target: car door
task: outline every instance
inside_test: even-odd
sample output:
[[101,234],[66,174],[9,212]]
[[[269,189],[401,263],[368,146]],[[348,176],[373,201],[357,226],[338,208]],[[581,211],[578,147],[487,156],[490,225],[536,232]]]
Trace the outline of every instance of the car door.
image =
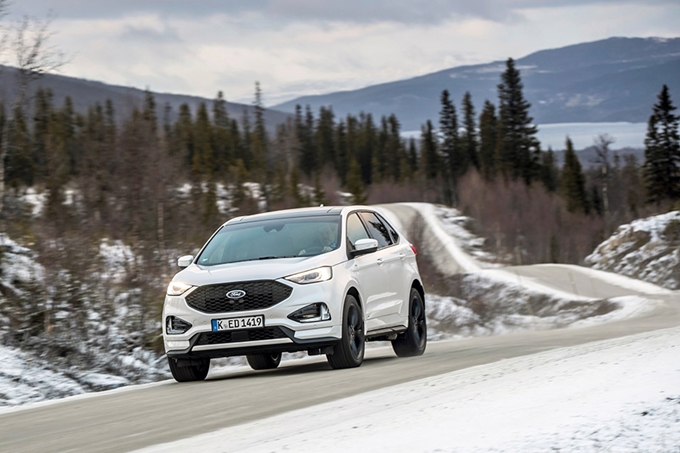
[[[386,287],[385,282],[385,272],[380,264],[378,252],[353,257],[352,272],[359,285],[365,314],[366,324],[366,332],[374,329],[381,324],[380,319],[376,318],[375,310],[380,306],[385,296]],[[358,213],[355,212],[348,215],[346,223],[346,233],[347,239],[352,247],[353,247],[357,240],[362,239],[371,238],[366,228],[364,223],[360,218]]]
[[381,280],[375,284],[380,290],[379,297],[375,297],[371,312],[371,324],[377,328],[398,324],[401,320],[400,312],[403,304],[403,291],[399,290],[403,283],[402,259],[386,226],[372,211],[363,211],[359,214],[372,238],[378,240],[378,251],[373,254],[380,270],[376,273]]

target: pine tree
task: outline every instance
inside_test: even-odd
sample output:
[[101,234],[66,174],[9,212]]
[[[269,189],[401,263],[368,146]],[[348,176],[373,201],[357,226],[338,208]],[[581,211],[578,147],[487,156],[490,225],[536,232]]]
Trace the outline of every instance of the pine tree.
[[309,105],[306,106],[304,119],[299,104],[296,108],[296,134],[299,147],[299,165],[304,174],[310,177],[318,168],[318,164],[316,148],[313,137],[314,135],[314,119],[313,114]]
[[47,170],[46,165],[46,143],[48,139],[48,129],[50,117],[52,116],[52,92],[48,89],[39,88],[35,95],[35,102],[33,124],[33,159],[35,163],[36,171],[36,176],[38,180],[42,180]]
[[214,150],[218,170],[227,170],[233,158],[234,147],[232,138],[230,132],[230,121],[222,91],[219,91],[212,107],[214,128],[213,133],[213,141],[212,146]]
[[33,154],[31,151],[31,139],[25,115],[20,106],[16,106],[13,116],[13,127],[9,132],[8,139],[9,143],[6,167],[6,182],[11,187],[17,187],[21,185],[31,186],[33,184],[35,175],[35,163]]
[[[441,151],[446,158],[448,166],[448,173],[455,187],[458,178],[467,171],[469,160],[467,155],[461,148],[458,130],[458,121],[455,107],[450,98],[448,90],[444,90],[441,95],[440,128],[440,134],[442,138]],[[431,175],[430,169],[426,174]]]
[[463,151],[471,165],[478,169],[480,168],[478,149],[479,146],[476,127],[474,106],[472,102],[470,93],[466,92],[462,101],[463,113],[463,127],[464,131],[460,140]]
[[501,82],[498,86],[499,106],[497,155],[500,168],[506,175],[516,179],[522,178],[528,185],[536,177],[538,168],[538,142],[535,136],[537,129],[532,123],[533,119],[529,115],[530,104],[525,99],[522,92],[523,88],[519,72],[516,68],[513,59],[509,58],[506,63],[506,70],[501,77]]
[[117,127],[115,115],[115,111],[112,100],[108,98],[106,99],[104,111],[105,119],[105,142],[112,145],[115,141],[117,133]]
[[388,128],[388,132],[387,141],[385,147],[385,155],[387,162],[387,171],[389,176],[395,181],[399,181],[402,175],[402,161],[406,159],[404,146],[400,134],[400,124],[396,116],[393,114],[387,118]]
[[367,200],[365,192],[364,184],[362,180],[360,167],[355,159],[351,159],[349,166],[348,173],[346,178],[347,182],[347,189],[352,195],[352,204],[365,204]]
[[334,134],[334,124],[335,120],[333,110],[330,108],[320,107],[319,116],[315,133],[316,148],[318,149],[320,159],[319,170],[321,170],[327,166],[330,168],[336,168],[336,146]]
[[410,167],[411,173],[416,173],[418,170],[418,156],[415,138],[410,138],[408,145],[408,162]]
[[154,96],[152,92],[147,88],[145,91],[144,107],[142,112],[142,116],[145,121],[147,121],[151,128],[152,133],[155,135],[157,132],[157,119],[156,104]]
[[546,189],[550,192],[554,192],[557,190],[559,183],[559,170],[556,164],[554,153],[550,147],[546,152],[541,152],[540,179]]
[[422,129],[421,138],[421,159],[423,163],[421,165],[426,179],[434,179],[438,176],[440,169],[439,157],[437,151],[437,146],[433,131],[433,127],[431,122],[429,119],[426,124]]
[[346,185],[346,179],[349,166],[349,162],[347,134],[344,121],[340,121],[335,129],[336,157],[336,166],[335,168],[337,173],[340,177],[342,185]]
[[587,214],[589,209],[585,185],[585,179],[580,162],[574,150],[572,140],[567,137],[566,144],[566,150],[564,156],[564,164],[561,177],[561,190],[569,212],[579,212]]
[[194,151],[192,163],[192,172],[197,179],[204,180],[211,180],[215,172],[215,165],[214,152],[212,146],[212,128],[205,103],[200,103],[198,110],[193,134],[194,140]]
[[664,85],[658,97],[658,101],[653,108],[653,113],[649,118],[647,135],[645,139],[645,152],[644,175],[648,196],[648,201],[652,203],[658,203],[664,200],[675,200],[680,199],[680,140],[678,130],[680,117],[672,113],[676,109],[671,100],[668,86]]
[[194,157],[194,137],[192,113],[188,104],[182,103],[180,107],[178,120],[175,123],[173,127],[174,131],[173,135],[176,141],[171,145],[172,155],[177,155],[183,160],[184,164],[191,168]]
[[253,160],[251,170],[255,170],[261,177],[257,178],[261,181],[264,188],[267,171],[268,153],[268,139],[265,122],[264,114],[265,110],[263,101],[261,88],[259,82],[255,83],[255,98],[253,103],[255,120],[254,128],[251,145]]
[[378,134],[371,114],[366,114],[362,112],[359,117],[359,125],[357,146],[357,150],[355,157],[360,168],[362,180],[364,184],[371,184],[373,161],[373,155],[378,143]]
[[497,119],[495,111],[495,106],[487,100],[485,100],[484,107],[480,115],[479,124],[479,142],[480,140],[479,149],[480,168],[482,173],[487,180],[493,179],[496,173],[496,156],[498,132],[497,127]]
[[387,146],[389,137],[389,133],[387,119],[384,115],[381,119],[381,125],[377,137],[377,144],[372,154],[371,167],[372,172],[371,179],[371,183],[379,183],[387,176],[388,156]]

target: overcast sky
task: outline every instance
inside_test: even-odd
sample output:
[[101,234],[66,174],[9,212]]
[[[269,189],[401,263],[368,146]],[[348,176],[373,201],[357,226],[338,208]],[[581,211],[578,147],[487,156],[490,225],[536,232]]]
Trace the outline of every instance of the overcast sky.
[[251,102],[255,81],[261,82],[266,106],[306,94],[324,93],[406,78],[460,65],[522,57],[534,51],[618,36],[641,37],[680,37],[680,0],[624,1],[620,0],[219,0],[14,0],[4,22],[12,22],[25,14],[44,19],[51,10],[55,18],[50,28],[57,33],[51,41],[69,56],[69,63],[61,69],[61,74],[157,91],[197,95],[212,98],[220,89],[230,101]]

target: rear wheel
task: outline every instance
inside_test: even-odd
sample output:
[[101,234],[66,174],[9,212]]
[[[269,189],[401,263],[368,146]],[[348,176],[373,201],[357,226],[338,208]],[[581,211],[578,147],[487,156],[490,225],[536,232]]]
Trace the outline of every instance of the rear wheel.
[[365,341],[363,315],[356,299],[351,295],[346,295],[343,312],[342,335],[340,342],[335,345],[333,354],[327,354],[327,359],[332,368],[337,369],[359,367],[363,361]]
[[423,354],[426,348],[427,338],[427,332],[425,308],[423,300],[419,292],[413,287],[410,294],[409,315],[409,322],[406,332],[398,336],[392,343],[393,349],[397,356],[401,357],[418,356]]
[[201,381],[205,379],[208,373],[210,365],[210,359],[194,359],[190,362],[193,364],[186,366],[179,366],[178,360],[168,356],[168,362],[171,373],[174,379],[179,382]]
[[274,369],[278,367],[281,361],[282,353],[273,353],[271,354],[254,354],[246,356],[248,363],[252,369],[259,370]]

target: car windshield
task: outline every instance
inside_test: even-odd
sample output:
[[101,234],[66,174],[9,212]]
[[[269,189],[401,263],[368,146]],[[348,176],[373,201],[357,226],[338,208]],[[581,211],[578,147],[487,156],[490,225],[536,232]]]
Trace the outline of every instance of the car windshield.
[[296,257],[301,256],[314,256],[337,249],[340,242],[340,216],[327,216],[321,216],[288,218],[239,223],[222,227],[208,243],[198,258],[198,265],[207,266],[253,260],[259,260]]

